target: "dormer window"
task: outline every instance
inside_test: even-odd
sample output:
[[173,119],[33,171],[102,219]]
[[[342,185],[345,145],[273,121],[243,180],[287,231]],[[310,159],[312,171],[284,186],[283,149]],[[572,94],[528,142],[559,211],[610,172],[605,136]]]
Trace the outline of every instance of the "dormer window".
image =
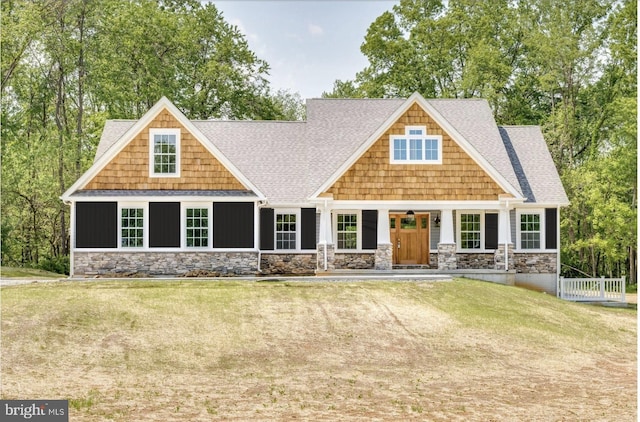
[[180,129],[149,129],[150,149],[150,177],[180,177]]
[[426,126],[405,126],[405,135],[390,135],[390,160],[392,164],[442,164],[442,135],[427,135]]

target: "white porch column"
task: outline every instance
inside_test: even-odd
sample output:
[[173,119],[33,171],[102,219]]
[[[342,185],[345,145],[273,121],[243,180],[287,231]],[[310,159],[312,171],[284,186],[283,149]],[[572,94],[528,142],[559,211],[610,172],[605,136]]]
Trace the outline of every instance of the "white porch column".
[[321,208],[321,213],[319,233],[319,244],[333,244],[332,238],[331,217],[331,209],[326,205]]
[[513,245],[511,239],[510,214],[508,204],[506,204],[504,208],[500,209],[498,216],[498,246],[495,252],[494,258],[495,264],[495,269],[508,271],[510,268],[514,268],[513,255]]
[[375,254],[375,269],[378,270],[386,270],[384,271],[392,270],[393,266],[393,246],[390,239],[389,210],[387,209],[378,209],[377,234],[377,246]]
[[453,211],[450,209],[441,210],[440,220],[441,218],[440,227],[440,243],[445,244],[454,244],[455,242],[454,238],[453,217]]
[[391,244],[390,236],[389,215],[389,209],[379,209],[378,212],[377,235],[377,244]]
[[498,222],[498,244],[504,245],[512,243],[511,238],[510,217],[508,209],[502,209],[499,211]]
[[444,271],[457,269],[457,259],[453,225],[453,210],[449,209],[442,209],[440,219],[441,219],[440,236],[440,241],[438,244],[438,269]]
[[317,272],[330,271],[334,269],[334,258],[335,250],[332,237],[332,227],[331,208],[326,202],[320,209],[321,214],[320,219],[319,236],[317,248],[317,260],[316,264]]

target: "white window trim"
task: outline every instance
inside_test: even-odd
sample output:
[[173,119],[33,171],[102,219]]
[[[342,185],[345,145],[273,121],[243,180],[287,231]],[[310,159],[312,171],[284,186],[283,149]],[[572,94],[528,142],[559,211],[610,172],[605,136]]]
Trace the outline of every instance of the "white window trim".
[[[456,210],[456,246],[457,252],[466,253],[484,253],[494,251],[485,249],[485,233],[486,229],[485,220],[485,210]],[[480,249],[463,249],[461,246],[461,214],[480,214]]]
[[[428,135],[426,126],[405,126],[405,134],[401,135],[389,135],[389,154],[391,164],[404,164],[437,165],[442,163],[442,135]],[[425,160],[424,155],[426,151],[425,146],[425,139],[434,139],[438,141],[438,160]],[[397,139],[406,139],[407,143],[407,159],[403,160],[396,160],[394,157],[394,141]],[[422,150],[423,158],[420,160],[410,160],[410,144],[412,139],[420,139],[422,142]],[[411,130],[422,130],[422,135],[411,135],[409,134]]]
[[[181,207],[180,229],[181,231],[181,250],[194,251],[207,251],[212,250],[212,246],[213,230],[212,226],[213,214],[213,207],[211,202],[182,202]],[[187,218],[187,208],[191,208],[208,209],[208,246],[192,247],[187,246],[187,226],[186,222]]]
[[[291,209],[283,208],[281,209],[274,209],[274,224],[273,228],[274,232],[274,243],[273,247],[275,252],[288,253],[300,252],[301,240],[301,209]],[[278,214],[294,214],[296,217],[296,229],[295,233],[296,237],[296,243],[294,249],[277,249],[277,218]]]
[[[177,128],[149,128],[149,177],[154,178],[179,178],[181,171],[181,130]],[[176,173],[154,173],[154,139],[155,135],[163,135],[161,134],[175,135],[176,139]]]
[[[332,210],[332,225],[333,239],[335,244],[336,252],[345,253],[359,253],[363,252],[362,245],[362,214],[361,210]],[[357,240],[356,249],[338,249],[338,214],[357,214]]]
[[[119,202],[117,210],[117,231],[118,229],[117,238],[117,249],[124,251],[139,251],[148,249],[149,227],[149,208],[147,202]],[[122,209],[128,209],[130,208],[139,208],[143,209],[143,247],[122,247]]]
[[[530,252],[555,251],[555,249],[549,250],[546,249],[546,239],[545,235],[546,231],[545,222],[545,209],[535,208],[528,209],[527,207],[523,209],[516,209],[516,222],[515,220],[516,227],[516,251],[525,253]],[[528,249],[522,248],[521,243],[522,236],[521,229],[521,214],[538,214],[540,217],[540,248],[532,249]]]

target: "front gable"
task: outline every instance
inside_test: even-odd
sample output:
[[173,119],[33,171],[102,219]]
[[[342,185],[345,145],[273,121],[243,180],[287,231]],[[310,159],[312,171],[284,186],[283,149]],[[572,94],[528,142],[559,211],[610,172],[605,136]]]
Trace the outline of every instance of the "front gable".
[[[334,200],[496,200],[501,195],[514,195],[514,190],[498,176],[496,171],[489,166],[452,128],[447,128],[426,111],[424,101],[418,96],[413,96],[408,106],[381,127],[385,131],[374,135],[365,149],[357,152],[354,160],[335,177],[334,181],[317,192],[318,196],[332,196]],[[441,136],[441,163],[426,164],[400,163],[392,163],[390,139],[393,135],[404,135],[406,127],[426,127],[426,134]]]
[[[187,190],[245,190],[246,188],[219,160],[208,151],[198,139],[165,108],[145,127],[87,183],[85,189],[92,190],[172,190],[176,189]],[[180,133],[180,162],[179,177],[151,177],[149,169],[151,159],[149,146],[150,138],[149,134],[151,129],[178,129]]]
[[[117,191],[131,190],[138,191],[169,190],[196,191],[251,191],[259,198],[264,198],[264,194],[223,155],[187,118],[167,99],[163,97],[140,119],[114,142],[78,180],[60,197],[64,200],[70,200],[72,194],[81,190],[85,192],[110,190]],[[164,130],[171,131],[178,136],[178,170],[172,174],[159,174],[152,170],[153,154],[153,145],[150,145],[151,134]]]

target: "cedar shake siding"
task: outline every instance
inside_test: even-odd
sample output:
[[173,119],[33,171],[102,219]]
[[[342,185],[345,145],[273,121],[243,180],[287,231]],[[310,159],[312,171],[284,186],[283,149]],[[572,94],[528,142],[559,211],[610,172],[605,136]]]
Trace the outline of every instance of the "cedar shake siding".
[[[241,183],[189,132],[165,109],[145,128],[90,181],[84,189],[91,190],[169,190],[175,189],[188,190],[246,190],[247,188]],[[181,128],[180,139],[181,156],[180,163],[180,177],[149,177],[149,132],[150,128]]]
[[[506,193],[430,116],[416,103],[393,124],[356,162],[327,192],[333,194],[333,200],[496,200],[499,195]],[[389,135],[403,135],[407,125],[416,126],[426,126],[428,135],[441,135],[443,140],[442,153],[442,164],[390,164]]]

